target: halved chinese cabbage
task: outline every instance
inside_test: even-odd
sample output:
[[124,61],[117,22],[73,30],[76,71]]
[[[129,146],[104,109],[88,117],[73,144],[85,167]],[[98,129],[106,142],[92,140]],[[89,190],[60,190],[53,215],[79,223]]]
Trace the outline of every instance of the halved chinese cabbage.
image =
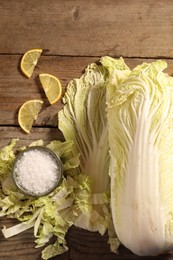
[[[63,133],[66,140],[72,140],[75,146],[72,150],[72,157],[79,153],[80,155],[80,163],[78,167],[74,169],[70,169],[67,173],[73,176],[80,174],[88,175],[91,180],[92,185],[91,194],[91,210],[79,216],[74,225],[93,231],[99,231],[102,235],[111,226],[111,218],[109,200],[110,183],[109,170],[110,157],[109,152],[108,131],[106,113],[106,96],[109,77],[110,84],[121,81],[120,79],[125,78],[130,71],[122,58],[117,60],[110,57],[103,57],[101,60],[102,65],[90,64],[85,71],[81,78],[72,80],[68,85],[64,98],[64,105],[63,110],[59,112],[59,128]],[[117,240],[115,241],[114,252],[119,244]],[[110,242],[112,239],[110,236]]]
[[[173,78],[162,72],[167,66],[166,62],[162,61],[157,61],[150,64],[144,63],[132,70],[131,74],[118,87],[111,98],[108,103],[108,119],[109,139],[111,160],[110,164],[111,186],[111,205],[112,213],[115,229],[119,239],[125,246],[138,255],[156,255],[173,250]],[[112,91],[112,86],[108,88],[108,96]]]

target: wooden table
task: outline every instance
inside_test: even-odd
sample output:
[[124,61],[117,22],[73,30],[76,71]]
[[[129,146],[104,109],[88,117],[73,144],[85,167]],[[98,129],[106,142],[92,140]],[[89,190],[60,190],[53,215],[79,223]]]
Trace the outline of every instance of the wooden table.
[[[56,76],[61,80],[64,90],[70,79],[80,76],[87,65],[92,62],[98,61],[101,56],[108,55],[115,57],[123,56],[126,62],[131,68],[144,61],[150,61],[161,57],[168,62],[168,73],[173,75],[173,1],[169,0],[130,0],[106,0],[102,1],[96,0],[73,0],[32,0],[28,1],[12,0],[0,0],[0,147],[7,145],[12,138],[20,138],[19,146],[26,145],[34,140],[41,139],[47,141],[63,138],[57,127],[57,111],[62,108],[62,102],[50,107],[38,81],[38,74],[42,72],[50,73]],[[70,248],[68,252],[61,256],[56,257],[55,259],[89,260],[135,259],[139,258],[121,246],[119,256],[111,253],[107,244],[107,235],[102,236],[97,233],[92,233],[72,227],[68,233],[67,240]],[[7,240],[0,233],[0,260],[33,260],[40,259],[40,249],[36,249],[32,230],[28,231]],[[44,110],[39,117],[34,126],[31,133],[27,135],[18,127],[17,115],[19,107],[27,100],[39,98],[44,101]],[[19,65],[22,54],[29,49],[38,47],[46,50],[42,56],[31,79],[26,78],[20,73]],[[1,228],[4,225],[10,226],[17,221],[3,218],[0,223]],[[172,259],[171,256],[164,255],[158,259]]]

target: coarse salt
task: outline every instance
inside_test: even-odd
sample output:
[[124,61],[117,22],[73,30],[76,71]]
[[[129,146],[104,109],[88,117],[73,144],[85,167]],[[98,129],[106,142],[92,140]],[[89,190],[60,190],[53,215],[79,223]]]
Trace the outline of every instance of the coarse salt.
[[23,154],[16,164],[15,168],[16,180],[17,184],[18,182],[18,186],[27,191],[28,193],[37,195],[45,193],[53,188],[59,179],[60,171],[60,167],[58,166],[56,161],[54,157],[50,155],[47,151],[43,150],[39,150],[35,149],[36,150],[28,150],[28,151],[23,153]]

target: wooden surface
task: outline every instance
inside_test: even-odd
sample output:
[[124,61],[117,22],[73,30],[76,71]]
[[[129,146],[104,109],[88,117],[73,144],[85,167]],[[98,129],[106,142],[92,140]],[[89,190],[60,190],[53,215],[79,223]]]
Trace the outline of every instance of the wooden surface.
[[[68,0],[32,0],[28,1],[12,0],[0,0],[0,148],[7,144],[13,138],[20,138],[19,145],[28,145],[32,140],[42,139],[46,141],[63,138],[57,127],[57,112],[62,106],[61,102],[51,107],[47,102],[38,80],[38,73],[47,72],[59,77],[63,86],[63,92],[70,79],[80,76],[87,65],[92,62],[98,61],[101,56],[108,55],[115,57],[123,56],[128,65],[132,68],[144,61],[150,61],[157,58],[164,58],[168,63],[167,73],[173,75],[173,0],[167,0],[112,0],[96,1]],[[70,249],[66,254],[54,258],[61,260],[69,259],[74,260],[90,260],[136,259],[140,258],[121,246],[119,256],[111,253],[107,244],[107,235],[102,236],[72,227],[68,233],[67,240]],[[40,249],[35,249],[34,238],[30,230],[7,240],[0,234],[0,260],[34,260],[41,259]],[[18,109],[23,102],[33,98],[42,98],[45,102],[44,108],[29,135],[24,134],[18,125],[17,118]],[[19,65],[22,54],[29,49],[37,47],[45,49],[32,78],[29,80],[20,73]],[[4,218],[0,220],[0,226],[6,225],[10,226],[17,221]],[[156,259],[172,259],[172,256],[164,255]]]
[[38,46],[49,50],[49,53],[53,55],[94,56],[109,54],[118,56],[122,55],[128,57],[155,57],[160,56],[169,57],[173,57],[172,38],[173,8],[172,0],[104,0],[89,0],[85,1],[81,0],[67,0],[63,1],[57,0],[18,1],[14,0],[6,1],[0,0],[1,15],[0,32],[1,37],[0,46],[1,53],[22,53],[27,49]]

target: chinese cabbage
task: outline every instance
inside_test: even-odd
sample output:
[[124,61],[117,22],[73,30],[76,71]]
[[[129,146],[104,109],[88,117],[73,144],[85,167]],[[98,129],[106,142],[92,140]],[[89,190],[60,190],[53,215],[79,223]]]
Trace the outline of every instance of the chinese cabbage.
[[74,169],[70,169],[68,172],[72,177],[80,174],[88,176],[91,181],[91,188],[90,211],[80,214],[74,224],[79,227],[92,231],[97,231],[103,235],[108,229],[109,241],[112,250],[116,252],[119,245],[112,223],[110,208],[110,186],[109,167],[110,161],[108,135],[108,128],[106,112],[107,87],[112,85],[116,82],[117,86],[127,77],[130,71],[122,58],[118,59],[114,59],[110,57],[103,57],[100,61],[101,65],[93,64],[89,64],[81,78],[70,81],[67,87],[63,101],[64,101],[64,107],[59,113],[59,127],[63,134],[66,141],[72,140],[74,142],[74,146],[71,152],[73,157],[80,153],[80,163],[78,167]]
[[[150,64],[144,63],[134,68],[127,78],[116,88],[115,94],[108,103],[108,121],[110,152],[111,198],[111,206],[114,225],[118,237],[123,244],[137,255],[157,255],[166,252],[170,252],[173,248],[173,145],[173,78],[162,72],[167,66],[166,62],[162,61],[157,61]],[[113,90],[108,88],[108,93]]]

